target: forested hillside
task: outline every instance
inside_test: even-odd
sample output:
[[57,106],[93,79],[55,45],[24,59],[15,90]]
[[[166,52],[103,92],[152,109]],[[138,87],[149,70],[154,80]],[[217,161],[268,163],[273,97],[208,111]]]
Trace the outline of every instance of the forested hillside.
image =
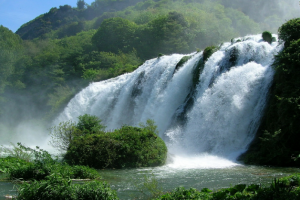
[[[1,65],[0,94],[0,124],[12,126],[24,119],[36,118],[50,120],[57,114],[76,93],[91,82],[108,79],[134,70],[146,60],[163,54],[182,53],[188,53],[228,41],[235,37],[260,33],[265,30],[276,32],[280,24],[296,15],[298,3],[294,1],[266,0],[251,1],[241,0],[128,0],[97,0],[90,5],[85,4],[84,0],[78,0],[76,9],[66,5],[55,8],[49,8],[49,12],[44,14],[21,26],[15,34],[5,27],[0,26],[0,61]],[[289,12],[285,12],[288,8]]]

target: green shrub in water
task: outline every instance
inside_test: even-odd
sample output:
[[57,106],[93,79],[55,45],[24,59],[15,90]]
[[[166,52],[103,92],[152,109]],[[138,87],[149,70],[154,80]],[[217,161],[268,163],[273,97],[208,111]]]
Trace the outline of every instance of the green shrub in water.
[[104,182],[94,181],[83,184],[72,184],[72,180],[63,179],[54,174],[47,178],[47,180],[38,181],[34,181],[31,183],[25,183],[21,184],[18,188],[18,192],[17,199],[20,200],[64,200],[68,199],[69,200],[114,200],[118,199],[116,192],[112,190],[108,184]]
[[262,36],[263,40],[269,43],[270,45],[272,42],[272,38],[273,38],[271,33],[268,31],[264,31],[262,34]]
[[24,151],[29,152],[34,156],[33,161],[31,162],[26,161],[19,158],[9,157],[0,159],[0,171],[8,174],[10,179],[33,180],[41,180],[45,179],[52,174],[58,174],[61,178],[82,179],[93,179],[100,178],[99,173],[94,169],[84,166],[70,166],[64,163],[59,162],[51,157],[51,156],[48,152],[37,147],[37,149],[32,149],[24,146],[20,143],[18,143],[18,148]]
[[65,156],[65,160],[70,164],[85,165],[99,169],[104,168],[126,168],[137,167],[156,166],[163,165],[165,162],[167,154],[167,149],[163,140],[156,135],[156,128],[150,119],[148,120],[147,125],[141,128],[128,126],[124,126],[121,128],[112,132],[94,134],[90,134],[75,138],[71,143]]

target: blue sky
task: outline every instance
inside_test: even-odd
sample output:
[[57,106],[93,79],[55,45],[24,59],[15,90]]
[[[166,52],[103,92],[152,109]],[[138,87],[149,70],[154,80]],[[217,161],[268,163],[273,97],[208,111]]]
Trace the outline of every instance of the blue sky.
[[[76,7],[77,0],[0,0],[0,25],[2,25],[8,28],[14,32],[23,24],[37,17],[38,16],[47,12],[53,7],[58,7],[61,5],[65,5],[67,4],[73,7]],[[90,4],[95,1],[93,0],[85,0],[86,3]]]

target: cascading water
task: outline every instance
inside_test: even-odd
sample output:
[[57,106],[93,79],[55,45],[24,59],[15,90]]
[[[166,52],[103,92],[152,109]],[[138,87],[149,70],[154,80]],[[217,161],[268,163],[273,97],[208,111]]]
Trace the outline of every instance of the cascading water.
[[[211,165],[202,165],[202,167],[222,166],[221,161],[226,166],[233,164],[226,159],[234,160],[240,153],[246,150],[247,146],[253,138],[258,127],[263,109],[266,103],[267,95],[274,73],[271,66],[274,56],[283,47],[276,42],[269,44],[263,41],[260,35],[239,38],[240,42],[225,43],[203,64],[202,52],[183,55],[176,54],[168,56],[164,56],[147,61],[135,71],[109,80],[90,84],[73,98],[65,109],[55,121],[55,123],[68,120],[76,121],[78,116],[86,113],[97,116],[102,119],[108,130],[116,129],[125,124],[130,125],[136,125],[149,119],[153,119],[158,127],[160,136],[166,141],[170,152],[174,155],[174,163],[182,163],[187,166],[186,155],[192,158],[190,162],[194,168],[200,163],[211,161]],[[183,66],[175,70],[176,65],[184,55],[191,57]],[[201,73],[198,77],[196,73]]]

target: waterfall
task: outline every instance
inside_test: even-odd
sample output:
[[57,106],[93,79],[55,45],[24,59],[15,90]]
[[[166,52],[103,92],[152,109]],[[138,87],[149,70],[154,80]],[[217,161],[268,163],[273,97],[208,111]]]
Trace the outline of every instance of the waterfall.
[[[160,136],[166,141],[169,151],[176,155],[211,155],[226,158],[234,158],[247,149],[247,145],[251,142],[258,128],[262,113],[265,107],[268,91],[272,81],[274,71],[271,65],[274,57],[283,47],[275,41],[271,44],[263,41],[260,35],[255,35],[235,39],[230,42],[221,44],[218,49],[204,64],[202,52],[196,52],[186,55],[175,54],[156,58],[147,61],[135,71],[109,80],[93,83],[81,91],[72,99],[64,110],[57,118],[54,123],[69,120],[77,121],[78,115],[89,114],[98,116],[109,130],[120,128],[123,124],[137,126],[140,122],[144,122],[148,119],[153,119],[158,127]],[[185,56],[190,57],[180,68],[176,68],[177,63]]]

